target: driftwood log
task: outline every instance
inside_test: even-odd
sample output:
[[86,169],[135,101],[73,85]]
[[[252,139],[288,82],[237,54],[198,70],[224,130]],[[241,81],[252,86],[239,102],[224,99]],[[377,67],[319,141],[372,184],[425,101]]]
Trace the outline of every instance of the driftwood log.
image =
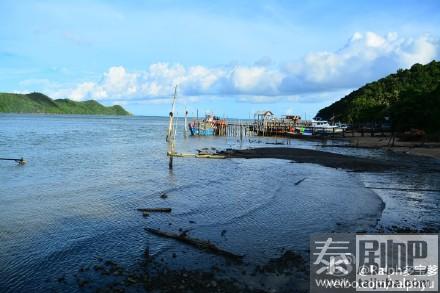
[[3,160],[14,161],[21,165],[23,165],[27,163],[26,160],[25,160],[22,158],[18,159],[10,158],[0,158],[0,160]]
[[300,180],[293,184],[296,186],[303,182],[306,178],[304,178]]
[[138,208],[137,210],[141,212],[164,212],[168,213],[172,211],[172,209],[170,208]]
[[188,237],[185,233],[178,234],[176,233],[162,231],[157,229],[149,228],[145,228],[145,232],[146,231],[155,235],[167,238],[171,238],[190,245],[199,249],[208,251],[214,254],[223,256],[229,259],[236,261],[241,262],[243,255],[238,255],[220,248],[208,241]]

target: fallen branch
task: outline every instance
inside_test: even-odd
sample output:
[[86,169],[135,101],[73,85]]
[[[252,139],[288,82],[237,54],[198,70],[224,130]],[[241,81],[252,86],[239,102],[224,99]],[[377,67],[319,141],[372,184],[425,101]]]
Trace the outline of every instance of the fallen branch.
[[162,231],[157,229],[149,228],[145,228],[146,231],[158,236],[174,239],[192,246],[202,250],[205,250],[217,255],[221,255],[230,259],[241,262],[241,260],[243,257],[242,255],[238,255],[222,249],[216,246],[208,241],[187,237],[186,233],[178,234],[175,233]]
[[300,180],[293,184],[296,185],[294,186],[298,185],[303,182],[306,178],[304,178]]
[[137,210],[141,212],[164,212],[168,213],[172,211],[172,209],[170,208],[138,208]]
[[5,160],[14,161],[21,165],[23,165],[27,163],[23,158],[18,159],[10,158],[0,158],[0,160]]

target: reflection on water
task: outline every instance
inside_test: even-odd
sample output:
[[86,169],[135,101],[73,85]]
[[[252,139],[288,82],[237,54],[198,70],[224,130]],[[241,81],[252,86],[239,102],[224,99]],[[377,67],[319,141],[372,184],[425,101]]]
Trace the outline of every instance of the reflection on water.
[[[381,216],[383,206],[378,194],[382,197],[387,206],[378,225],[419,226],[426,224],[438,226],[436,211],[439,204],[439,194],[434,192],[411,192],[367,189],[363,186],[399,186],[439,188],[439,174],[417,173],[357,174],[310,164],[293,164],[287,161],[271,159],[253,160],[236,159],[226,160],[175,159],[173,172],[168,171],[165,137],[168,119],[147,117],[119,117],[16,115],[2,115],[0,119],[0,156],[5,157],[24,157],[29,163],[25,166],[17,166],[8,162],[0,162],[0,291],[12,288],[23,290],[57,288],[56,277],[75,273],[81,265],[89,263],[98,256],[130,266],[138,261],[147,246],[153,254],[158,256],[187,249],[186,256],[175,261],[175,265],[192,268],[207,266],[220,259],[181,246],[177,243],[147,234],[142,229],[147,226],[176,232],[180,229],[189,229],[192,236],[210,240],[224,248],[246,256],[246,261],[258,264],[279,255],[281,248],[306,251],[309,234],[321,231],[356,231],[373,229]],[[183,139],[180,134],[177,146],[179,151],[193,152],[204,147],[228,148],[269,146],[275,139],[247,138],[241,142],[236,138],[212,137]],[[392,159],[396,156],[379,152],[325,147],[325,151],[330,151]],[[173,207],[172,214],[156,214],[144,219],[136,207]],[[316,142],[291,141],[291,147],[318,148]],[[169,195],[165,200],[159,196],[163,190]]]

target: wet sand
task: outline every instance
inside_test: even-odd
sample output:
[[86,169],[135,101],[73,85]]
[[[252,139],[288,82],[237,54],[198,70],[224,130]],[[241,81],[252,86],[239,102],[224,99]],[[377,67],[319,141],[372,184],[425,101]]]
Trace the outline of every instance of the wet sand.
[[363,158],[339,154],[307,149],[291,148],[277,147],[271,147],[267,148],[256,148],[244,150],[231,150],[223,153],[232,158],[244,158],[248,159],[259,158],[270,158],[291,160],[297,163],[308,163],[317,164],[328,167],[348,170],[353,171],[359,171],[380,172],[395,169],[402,167],[393,162],[374,160],[376,159]]

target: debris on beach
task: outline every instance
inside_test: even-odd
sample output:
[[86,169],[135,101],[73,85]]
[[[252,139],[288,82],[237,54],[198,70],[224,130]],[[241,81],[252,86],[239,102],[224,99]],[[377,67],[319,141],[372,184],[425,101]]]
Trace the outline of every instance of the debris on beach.
[[243,256],[227,251],[216,246],[209,241],[193,238],[188,237],[186,233],[177,234],[175,233],[162,231],[157,229],[149,228],[145,228],[145,231],[149,232],[155,235],[167,238],[171,238],[190,245],[199,249],[208,251],[214,254],[221,255],[233,260],[241,262]]

